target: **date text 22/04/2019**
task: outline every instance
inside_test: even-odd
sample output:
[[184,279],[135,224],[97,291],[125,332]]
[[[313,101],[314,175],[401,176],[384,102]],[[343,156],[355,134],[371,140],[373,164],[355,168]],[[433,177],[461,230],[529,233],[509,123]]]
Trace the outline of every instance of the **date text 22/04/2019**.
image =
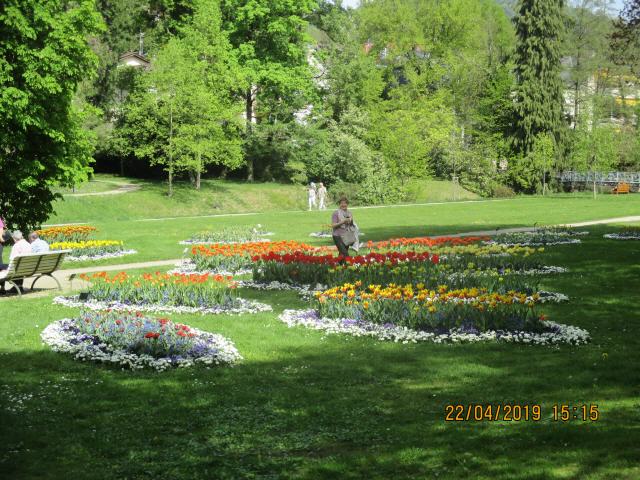
[[[537,422],[550,418],[543,414],[544,408],[538,404],[447,404],[445,408],[445,422],[452,422],[511,421],[530,421]],[[557,422],[568,422],[573,420],[594,422],[600,419],[599,405],[593,404],[570,405],[566,404],[555,404],[550,408],[551,420]]]

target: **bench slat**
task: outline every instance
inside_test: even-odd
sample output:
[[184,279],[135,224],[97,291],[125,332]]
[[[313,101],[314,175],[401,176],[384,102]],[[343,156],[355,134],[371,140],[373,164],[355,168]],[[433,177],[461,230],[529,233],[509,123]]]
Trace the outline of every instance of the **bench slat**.
[[25,278],[36,275],[41,274],[47,275],[52,273],[57,269],[68,252],[68,250],[63,251],[48,252],[40,254],[32,254],[16,257],[10,261],[9,267],[4,273],[2,280],[8,280]]

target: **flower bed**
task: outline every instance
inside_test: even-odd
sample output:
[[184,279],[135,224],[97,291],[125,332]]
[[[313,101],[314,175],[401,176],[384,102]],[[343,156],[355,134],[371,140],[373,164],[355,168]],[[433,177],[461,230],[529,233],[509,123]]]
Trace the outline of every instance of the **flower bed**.
[[96,227],[88,226],[66,226],[62,227],[53,227],[40,230],[37,231],[41,238],[49,242],[51,251],[68,250],[72,251],[64,258],[69,261],[78,261],[97,260],[120,257],[138,253],[134,250],[125,250],[123,242],[115,240],[92,240],[88,237],[97,231]]
[[604,238],[608,239],[619,240],[640,240],[640,228],[630,228],[619,233],[615,233],[605,234]]
[[442,332],[424,331],[416,330],[392,323],[390,318],[388,322],[383,324],[354,319],[327,318],[320,316],[316,310],[285,310],[278,318],[290,327],[301,326],[323,332],[327,334],[344,334],[359,337],[368,337],[383,341],[391,341],[403,343],[431,342],[440,344],[445,343],[470,343],[490,341],[494,342],[517,343],[536,345],[547,345],[562,344],[581,345],[589,342],[590,338],[588,331],[578,327],[560,324],[544,320],[540,321],[540,331],[536,332],[518,331],[488,330],[483,332],[473,329],[466,329],[460,328]]
[[270,242],[254,242],[239,244],[224,244],[204,245],[192,246],[190,253],[190,260],[195,266],[195,270],[200,272],[207,271],[220,271],[235,272],[252,268],[252,257],[269,253],[284,253],[296,251],[305,251],[310,252],[318,249],[306,244],[293,241],[278,241]]
[[432,251],[434,247],[449,246],[464,246],[476,244],[483,241],[489,240],[489,237],[467,236],[469,237],[439,237],[435,238],[427,237],[403,238],[397,238],[384,241],[380,241],[376,242],[372,241],[367,242],[366,247],[371,250],[381,250],[385,251],[427,249]]
[[105,271],[91,275],[81,275],[82,279],[90,283],[88,290],[82,297],[56,297],[53,302],[71,307],[84,307],[95,310],[110,309],[121,311],[136,310],[157,313],[165,312],[174,313],[230,314],[243,314],[270,311],[272,306],[257,302],[238,298],[237,291],[237,283],[230,277],[206,274],[166,274],[160,273],[131,276],[124,272],[109,276]]
[[76,360],[101,362],[133,369],[141,369],[147,367],[162,371],[172,367],[188,367],[196,364],[211,365],[233,364],[243,359],[232,342],[222,336],[203,331],[164,319],[155,319],[147,317],[138,312],[126,314],[111,312],[101,312],[83,311],[78,318],[60,320],[51,324],[45,328],[41,335],[43,342],[55,351],[71,354]]
[[315,307],[321,317],[334,318],[352,318],[372,323],[385,324],[392,318],[398,325],[417,330],[438,331],[456,329],[473,329],[483,332],[489,330],[529,331],[536,332],[540,330],[540,316],[535,312],[541,298],[538,294],[528,295],[524,293],[510,292],[504,294],[490,293],[485,290],[476,288],[456,290],[449,290],[447,286],[441,286],[437,289],[428,289],[422,284],[398,286],[392,284],[385,286],[373,285],[364,288],[359,281],[354,284],[347,284],[316,294]]
[[70,226],[51,227],[39,230],[37,230],[38,236],[49,243],[68,242],[78,242],[87,241],[90,235],[97,231],[96,227],[84,225],[74,225]]
[[[275,282],[301,286],[310,284],[339,285],[345,283],[360,281],[366,284],[385,284],[392,283],[401,284],[421,282],[432,287],[449,283],[452,278],[455,287],[479,286],[494,291],[524,290],[533,293],[537,287],[537,282],[530,278],[525,279],[519,274],[540,271],[541,266],[530,254],[533,249],[518,247],[518,251],[525,251],[524,255],[495,255],[475,256],[471,254],[439,256],[428,252],[406,252],[390,251],[382,253],[373,252],[365,255],[344,258],[331,255],[316,255],[300,252],[283,254],[271,253],[253,257],[253,278],[255,282],[268,284]],[[478,248],[484,252],[513,250],[494,246]]]
[[[297,292],[303,299],[308,300],[314,297],[317,293],[321,293],[329,287],[320,284],[310,285],[293,285],[288,283],[284,283],[276,281],[270,282],[259,282],[242,280],[238,282],[239,287],[256,289],[265,291],[274,290],[288,290]],[[540,290],[536,292],[539,298],[539,303],[561,303],[569,301],[569,297],[561,293]],[[487,291],[493,291],[489,289]]]
[[234,307],[237,303],[237,285],[230,276],[212,275],[207,274],[201,275],[194,274],[188,275],[155,273],[131,276],[124,272],[117,273],[111,276],[106,272],[100,272],[90,275],[83,274],[79,277],[90,283],[87,294],[87,299],[106,302],[113,302],[136,305],[161,305],[195,307],[207,306]]
[[273,252],[253,257],[253,277],[255,281],[264,283],[275,282],[294,284],[313,284],[317,283],[334,285],[354,279],[370,283],[377,281],[382,277],[393,277],[392,267],[404,263],[422,266],[425,272],[432,272],[436,270],[435,266],[438,262],[439,258],[428,253],[418,254],[414,252],[402,253],[398,252],[376,253],[352,257],[342,257],[331,255],[315,255],[302,252],[297,252],[282,254]]
[[95,260],[109,258],[114,258],[137,253],[135,250],[125,250],[124,245],[122,241],[104,240],[88,240],[90,241],[67,242],[57,242],[49,244],[52,251],[63,250],[72,250],[66,259],[70,261]]
[[533,232],[521,232],[505,233],[496,235],[493,240],[489,242],[508,246],[520,245],[521,246],[547,246],[567,244],[578,244],[582,241],[578,237],[582,235],[588,234],[588,232],[572,232],[552,229],[550,230],[537,230]]
[[197,233],[187,240],[179,242],[184,245],[215,244],[232,244],[254,242],[265,242],[269,241],[261,237],[273,235],[273,233],[262,230],[262,225],[257,225],[256,227],[244,226],[239,226],[225,227],[217,231],[206,231]]

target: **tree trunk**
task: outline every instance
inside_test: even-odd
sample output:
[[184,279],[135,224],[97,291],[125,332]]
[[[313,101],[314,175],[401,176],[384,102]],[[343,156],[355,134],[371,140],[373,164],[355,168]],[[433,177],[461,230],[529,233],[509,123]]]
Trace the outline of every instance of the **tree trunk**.
[[168,187],[169,189],[168,194],[169,198],[173,196],[173,152],[172,147],[173,125],[172,104],[170,104],[170,116],[169,121],[170,119],[169,143],[169,152],[168,183],[169,183]]
[[573,130],[577,129],[579,112],[578,114],[579,104],[579,82],[575,80],[574,89],[574,121]]
[[[254,117],[254,105],[253,86],[250,86],[247,91],[245,95],[246,132],[248,138],[250,136],[253,129]],[[249,158],[247,162],[247,180],[251,182],[254,180],[254,167],[253,158]]]
[[198,153],[198,167],[196,171],[195,186],[195,190],[200,190],[201,184],[201,173],[203,169],[202,161],[202,157],[201,153]]

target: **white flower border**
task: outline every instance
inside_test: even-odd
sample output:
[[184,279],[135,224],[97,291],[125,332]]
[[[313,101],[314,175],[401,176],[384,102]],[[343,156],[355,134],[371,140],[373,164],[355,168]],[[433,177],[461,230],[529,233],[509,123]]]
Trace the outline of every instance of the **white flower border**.
[[234,315],[251,314],[265,312],[269,312],[273,310],[271,305],[266,304],[251,300],[243,299],[239,299],[240,305],[236,307],[226,307],[222,306],[208,307],[195,307],[163,305],[133,305],[114,302],[108,302],[91,300],[85,301],[80,300],[78,294],[70,297],[58,296],[53,299],[52,303],[72,308],[85,308],[96,311],[106,310],[121,311],[135,311],[155,313],[191,314],[212,315],[223,314]]
[[251,274],[253,270],[249,269],[242,269],[234,272],[223,270],[217,270],[197,271],[195,263],[190,260],[184,260],[174,265],[176,267],[166,272],[169,274],[181,274],[188,275],[190,274],[203,275],[207,274],[212,275],[216,275],[231,276]]
[[289,327],[301,326],[329,334],[345,334],[358,337],[370,337],[384,341],[391,341],[405,344],[423,342],[431,342],[439,344],[452,343],[472,343],[488,341],[537,345],[546,345],[565,344],[578,345],[585,344],[590,341],[589,332],[578,327],[547,321],[542,322],[549,328],[557,329],[554,331],[538,333],[520,331],[508,332],[489,331],[475,334],[452,330],[445,334],[438,334],[413,330],[402,326],[387,326],[366,322],[358,322],[352,319],[340,319],[318,318],[315,310],[285,310],[278,318]]
[[608,234],[605,234],[603,237],[607,239],[620,240],[640,240],[640,233],[637,235],[626,235],[619,233],[612,233]]
[[543,243],[541,242],[527,242],[507,243],[503,243],[495,241],[494,240],[485,242],[485,244],[490,245],[499,245],[507,247],[524,246],[535,247],[544,246],[542,247],[559,245],[576,244],[581,244],[581,239],[566,238],[565,240],[561,240],[550,242]]
[[566,273],[570,270],[566,267],[556,266],[544,266],[540,268],[525,270],[511,270],[508,272],[498,273],[494,270],[485,271],[483,270],[479,270],[472,273],[468,272],[453,272],[447,277],[453,279],[459,276],[471,276],[476,277],[489,276],[495,274],[495,276],[520,275],[527,276],[532,276],[556,274]]
[[[200,241],[184,240],[179,242],[180,245],[221,245],[242,244],[251,243],[266,242],[270,242],[270,239],[259,239],[255,240],[233,241]],[[273,236],[276,234],[273,232],[268,232],[264,233],[258,235],[260,236]]]
[[117,252],[107,253],[96,255],[69,256],[64,257],[66,261],[76,262],[81,261],[87,261],[100,260],[107,259],[116,258],[139,253],[135,250],[124,250]]
[[159,371],[163,371],[173,367],[183,368],[192,366],[196,364],[210,365],[232,365],[242,360],[242,357],[232,341],[221,335],[203,331],[190,327],[191,331],[196,334],[196,339],[202,339],[214,344],[218,351],[218,355],[209,355],[196,358],[177,359],[173,362],[167,358],[155,358],[149,355],[140,355],[127,352],[123,350],[114,349],[106,344],[94,345],[90,340],[80,343],[74,343],[77,337],[63,328],[73,320],[63,319],[50,324],[42,331],[41,336],[42,342],[56,352],[71,354],[75,360],[100,362],[129,368],[133,370],[137,370],[149,367]]
[[298,293],[303,299],[311,299],[315,293],[323,291],[329,288],[329,287],[321,285],[311,286],[313,285],[294,285],[278,281],[266,282],[259,282],[244,280],[238,281],[238,286],[244,288],[250,288],[258,290],[267,291],[277,290],[294,291]]

